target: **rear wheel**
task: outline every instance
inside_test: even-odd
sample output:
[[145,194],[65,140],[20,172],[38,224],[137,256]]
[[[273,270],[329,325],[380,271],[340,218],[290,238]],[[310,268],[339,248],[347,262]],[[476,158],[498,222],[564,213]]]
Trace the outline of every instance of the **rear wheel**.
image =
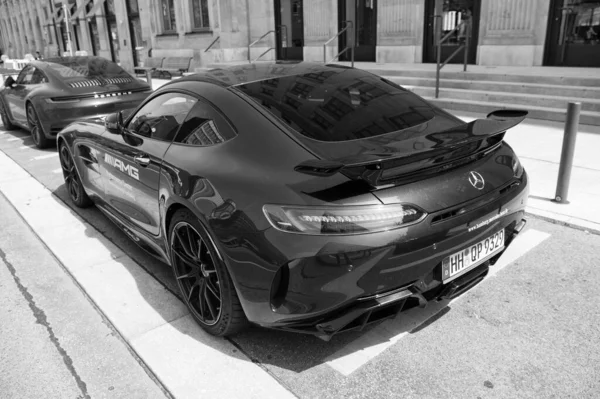
[[8,117],[8,115],[3,103],[0,100],[0,117],[4,126],[5,130],[13,130],[17,127],[11,123]]
[[76,168],[73,159],[67,146],[64,143],[60,145],[59,152],[60,162],[65,182],[69,196],[74,205],[81,208],[85,208],[90,206],[93,203],[86,193],[82,184]]
[[174,274],[184,300],[191,313],[202,328],[211,334],[217,336],[226,336],[234,334],[245,328],[248,323],[231,279],[224,263],[218,256],[216,250],[200,222],[189,210],[179,210],[175,214],[170,224],[169,232],[171,257]]
[[43,149],[48,147],[50,145],[50,141],[45,135],[36,112],[32,104],[28,102],[27,107],[27,120],[30,131],[34,142],[39,149]]

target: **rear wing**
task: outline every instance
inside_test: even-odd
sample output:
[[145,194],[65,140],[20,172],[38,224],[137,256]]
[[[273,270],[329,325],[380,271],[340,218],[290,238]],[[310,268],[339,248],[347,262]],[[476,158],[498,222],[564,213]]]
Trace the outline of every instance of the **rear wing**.
[[[294,169],[301,173],[317,176],[330,176],[340,172],[353,179],[362,179],[375,186],[379,186],[382,182],[396,176],[424,172],[426,168],[432,173],[438,173],[457,166],[457,160],[462,164],[470,162],[473,157],[490,151],[498,145],[506,131],[522,122],[529,112],[522,110],[496,110],[487,115],[487,119],[478,119],[469,123],[443,131],[427,134],[425,138],[428,142],[436,143],[420,149],[409,142],[406,146],[411,148],[411,152],[403,151],[389,154],[363,154],[342,159],[314,159],[305,161],[297,165]],[[416,137],[413,144],[424,138]]]

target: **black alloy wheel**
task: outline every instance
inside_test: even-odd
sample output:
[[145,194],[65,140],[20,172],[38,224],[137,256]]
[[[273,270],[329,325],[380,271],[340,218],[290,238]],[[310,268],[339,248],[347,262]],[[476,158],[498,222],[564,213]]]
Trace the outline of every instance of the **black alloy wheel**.
[[27,120],[30,131],[34,142],[39,149],[47,148],[50,144],[50,140],[46,138],[36,112],[32,104],[28,102],[27,107]]
[[69,150],[65,144],[61,144],[59,151],[60,162],[65,182],[70,199],[77,207],[84,208],[89,207],[93,203],[87,195],[81,182],[76,168]]
[[218,257],[217,252],[200,223],[189,210],[181,210],[176,212],[171,223],[170,238],[171,263],[173,267],[175,277],[184,300],[194,318],[206,331],[213,335],[222,336],[232,335],[245,327],[247,322],[232,281],[222,260]]
[[5,130],[13,130],[17,127],[11,123],[8,117],[8,115],[1,100],[0,101],[0,116]]

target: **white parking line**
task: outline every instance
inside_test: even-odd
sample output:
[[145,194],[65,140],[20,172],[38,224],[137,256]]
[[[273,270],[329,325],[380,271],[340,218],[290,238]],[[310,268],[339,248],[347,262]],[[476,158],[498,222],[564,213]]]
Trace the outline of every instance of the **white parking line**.
[[[429,303],[426,309],[415,308],[403,313],[394,319],[386,321],[379,325],[327,358],[326,363],[335,370],[347,377],[352,373],[406,336],[413,330],[425,322],[452,303],[456,303],[469,294],[467,293],[453,300]],[[489,279],[494,276],[502,269],[516,260],[548,238],[550,234],[535,230],[527,230],[515,238],[514,242],[509,246],[495,265],[491,267],[484,281],[477,285],[473,290],[479,289]]]
[[56,174],[60,173],[62,172],[62,168],[59,168],[52,171],[52,172]]
[[51,158],[59,156],[58,155],[58,153],[51,153],[49,154],[37,156],[32,158],[32,160],[39,160]]
[[165,386],[174,397],[181,398],[185,397],[286,399],[295,397],[262,368],[255,364],[229,341],[208,335],[194,321],[183,303],[91,225],[83,220],[66,206],[47,189],[2,152],[0,152],[0,189],[34,231],[59,260],[148,367]]
[[33,148],[33,145],[23,145],[25,146],[21,146],[20,145],[19,150],[30,149],[28,148]]
[[9,138],[5,141],[15,141],[25,139],[22,137],[12,137],[10,138]]

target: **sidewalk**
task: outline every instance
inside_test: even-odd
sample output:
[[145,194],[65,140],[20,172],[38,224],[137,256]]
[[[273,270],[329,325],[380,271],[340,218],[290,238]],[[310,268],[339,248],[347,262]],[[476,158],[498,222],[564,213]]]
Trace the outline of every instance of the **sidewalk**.
[[[564,123],[532,119],[527,119],[506,134],[505,139],[514,149],[529,174],[530,182],[530,194],[527,211],[530,215],[556,223],[600,234],[600,126],[580,125],[568,197],[570,204],[559,204],[551,201],[555,195],[564,129]],[[478,118],[485,118],[485,115],[465,112],[448,110],[453,114],[468,122]],[[154,90],[168,82],[167,80],[153,79],[152,83]],[[572,72],[564,72],[570,76],[576,76],[576,67]],[[496,73],[504,73],[504,69],[499,67]],[[493,68],[481,67],[487,70]]]
[[0,338],[0,398],[74,398],[78,397],[145,398],[168,398],[155,377],[119,337],[78,284],[61,266],[2,193],[0,193],[0,223],[4,228],[0,229]]

